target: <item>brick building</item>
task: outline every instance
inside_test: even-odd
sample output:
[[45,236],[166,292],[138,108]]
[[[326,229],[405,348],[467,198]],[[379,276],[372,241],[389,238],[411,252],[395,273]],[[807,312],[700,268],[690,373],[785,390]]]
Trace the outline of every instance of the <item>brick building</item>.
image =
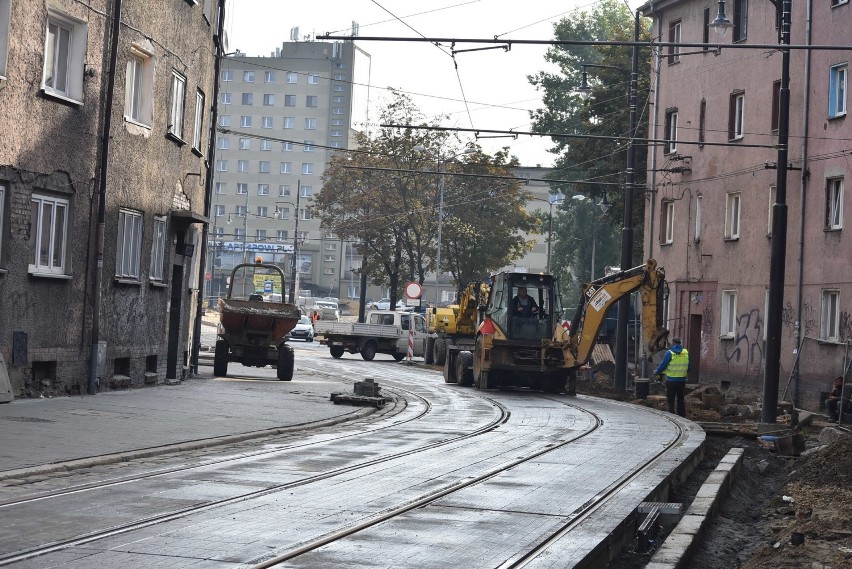
[[[670,330],[682,337],[693,358],[692,380],[757,393],[762,389],[765,365],[772,211],[776,196],[776,175],[782,53],[767,47],[778,43],[776,7],[770,1],[727,0],[727,14],[734,26],[726,37],[719,37],[710,25],[717,16],[717,2],[690,0],[665,0],[644,5],[640,10],[654,19],[654,37],[674,43],[718,44],[722,49],[668,46],[657,53],[650,119],[651,138],[665,140],[649,154],[648,186],[651,199],[646,215],[645,252],[665,267],[671,290],[667,311]],[[848,372],[852,331],[848,298],[852,291],[849,229],[844,230],[845,178],[849,173],[850,124],[846,120],[849,50],[790,50],[789,152],[786,202],[789,208],[783,302],[779,395],[815,409],[833,377]],[[849,1],[820,3],[793,2],[791,45],[850,45]]]
[[207,176],[216,58],[224,0],[116,0],[28,2],[0,0],[0,267],[0,348],[16,395],[68,394],[165,381],[185,374],[197,304]]

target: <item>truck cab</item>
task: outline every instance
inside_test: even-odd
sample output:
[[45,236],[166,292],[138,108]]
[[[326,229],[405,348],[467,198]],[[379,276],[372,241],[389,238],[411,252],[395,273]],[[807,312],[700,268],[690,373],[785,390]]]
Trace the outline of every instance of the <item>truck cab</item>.
[[[561,319],[562,313],[561,300],[558,294],[554,277],[549,274],[515,273],[500,273],[494,276],[486,312],[498,327],[505,332],[507,340],[529,340],[534,345],[539,345],[541,339],[548,339],[552,336],[555,324]],[[524,291],[528,300],[523,299]]]

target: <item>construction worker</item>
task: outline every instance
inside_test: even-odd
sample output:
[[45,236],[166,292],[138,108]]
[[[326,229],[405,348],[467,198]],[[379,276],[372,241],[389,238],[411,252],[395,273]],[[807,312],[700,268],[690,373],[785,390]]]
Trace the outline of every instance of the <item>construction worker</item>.
[[662,380],[661,374],[666,376],[667,398],[668,412],[675,413],[675,402],[677,406],[677,414],[685,418],[685,388],[690,364],[688,351],[682,347],[681,338],[675,337],[672,341],[672,345],[667,351],[663,359],[654,374],[658,380]]

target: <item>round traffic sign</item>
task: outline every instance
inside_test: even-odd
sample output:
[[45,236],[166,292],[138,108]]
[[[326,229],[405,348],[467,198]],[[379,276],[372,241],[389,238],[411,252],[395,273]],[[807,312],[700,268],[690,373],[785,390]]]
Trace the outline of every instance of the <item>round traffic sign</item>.
[[422,293],[422,289],[421,285],[415,282],[410,282],[405,285],[405,292],[407,297],[413,299],[420,298]]

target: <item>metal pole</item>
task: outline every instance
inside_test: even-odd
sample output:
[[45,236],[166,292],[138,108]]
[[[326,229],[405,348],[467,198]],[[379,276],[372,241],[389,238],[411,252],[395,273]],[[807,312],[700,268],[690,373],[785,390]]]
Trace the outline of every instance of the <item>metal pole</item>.
[[[638,71],[638,43],[640,27],[639,11],[635,13],[634,36],[634,44],[632,48],[631,75],[629,87],[629,137],[627,151],[627,159],[626,180],[624,196],[624,209],[621,250],[621,270],[627,270],[633,267],[632,257],[633,241],[633,189],[635,181],[635,146],[634,139],[636,135],[637,123],[636,95]],[[614,384],[615,388],[620,391],[625,391],[627,382],[628,334],[628,324],[630,304],[630,295],[626,295],[618,302],[615,373]]]
[[778,391],[780,366],[784,279],[787,233],[787,215],[788,211],[786,200],[788,158],[789,112],[790,51],[788,47],[790,43],[791,11],[791,0],[784,0],[780,5],[780,41],[782,57],[782,71],[779,98],[779,118],[776,189],[776,202],[773,206],[768,310],[766,323],[767,327],[766,361],[763,391],[763,404],[761,418],[761,425],[775,425],[777,417]]
[[248,208],[249,194],[247,188],[246,195],[244,214],[244,224],[243,247],[243,257],[242,262],[245,263],[247,262],[247,228],[248,212]]
[[592,241],[591,264],[590,281],[594,281],[595,265],[595,259],[596,237],[596,230],[592,234],[593,241]]
[[552,210],[553,206],[553,202],[551,200],[550,202],[549,221],[549,225],[547,247],[547,255],[546,270],[545,272],[549,273],[550,271],[552,239],[553,219]]
[[290,286],[289,293],[289,304],[295,304],[295,287],[297,272],[298,242],[299,209],[300,197],[300,180],[297,180],[297,195],[295,217],[295,223],[293,249],[293,254]]
[[436,307],[440,306],[440,284],[441,262],[442,223],[443,219],[444,192],[446,167],[446,160],[440,160],[439,192],[439,213],[438,224],[437,245],[436,268]]

